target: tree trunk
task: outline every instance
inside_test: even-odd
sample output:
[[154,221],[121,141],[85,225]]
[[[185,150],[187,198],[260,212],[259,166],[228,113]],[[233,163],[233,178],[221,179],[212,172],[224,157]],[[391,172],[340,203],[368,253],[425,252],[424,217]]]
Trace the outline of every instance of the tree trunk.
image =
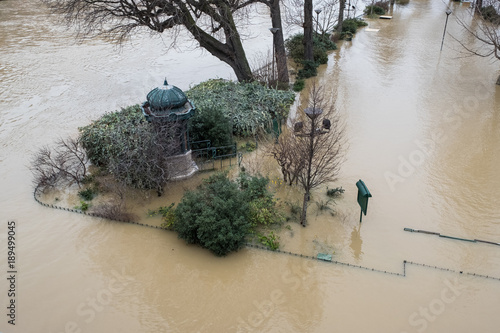
[[339,11],[338,22],[336,32],[336,38],[339,40],[342,32],[344,16],[345,4],[345,0],[340,0],[339,7]]
[[275,49],[276,65],[277,63],[278,81],[281,87],[283,85],[288,86],[289,82],[289,77],[287,65],[287,61],[286,50],[285,51],[283,32],[281,18],[280,5],[279,0],[270,0],[270,7],[272,26],[273,28],[277,28],[280,30],[273,34],[273,44]]
[[184,5],[181,9],[185,12],[183,24],[192,35],[199,43],[201,47],[205,49],[214,56],[226,63],[233,69],[239,82],[246,82],[253,81],[253,75],[247,60],[245,52],[238,32],[232,16],[231,9],[225,5],[220,5],[218,8],[227,21],[221,22],[226,39],[225,45],[198,27],[194,19],[189,14],[188,8]]
[[310,195],[306,192],[304,195],[303,204],[302,210],[300,223],[304,228],[306,225],[306,221],[307,207],[309,196]]
[[304,58],[305,60],[314,61],[313,50],[313,18],[312,13],[313,11],[312,0],[304,0],[304,22],[303,26],[304,30],[304,45],[305,51]]
[[475,7],[474,9],[476,14],[480,14],[483,6],[483,0],[476,0]]

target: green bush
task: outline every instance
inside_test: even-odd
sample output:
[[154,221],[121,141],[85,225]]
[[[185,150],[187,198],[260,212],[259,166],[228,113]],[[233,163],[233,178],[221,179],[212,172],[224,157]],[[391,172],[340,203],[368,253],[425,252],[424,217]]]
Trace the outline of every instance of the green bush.
[[484,19],[496,24],[499,24],[500,22],[500,14],[499,16],[494,6],[492,4],[481,9],[481,14]]
[[377,5],[370,5],[365,7],[364,12],[365,15],[373,15],[371,14],[380,15],[384,15],[386,11],[381,7]]
[[[140,105],[135,105],[113,112],[107,113],[97,120],[86,126],[79,128],[82,145],[86,151],[89,158],[92,163],[97,166],[106,166],[112,156],[115,156],[121,153],[123,149],[120,145],[120,141],[131,137],[134,133],[139,125],[147,123],[140,109]],[[141,142],[136,142],[137,146]]]
[[248,217],[251,225],[254,230],[260,227],[267,227],[273,224],[282,222],[284,218],[280,211],[276,207],[276,199],[274,199],[272,194],[268,190],[269,178],[260,176],[251,176],[242,171],[237,180],[240,188],[244,193],[246,200],[249,204],[249,215]]
[[174,230],[178,232],[179,238],[184,239],[187,243],[198,244],[208,249],[218,256],[223,256],[242,247],[251,225],[248,220],[248,205],[244,193],[238,189],[238,185],[227,178],[227,174],[220,173],[211,177],[195,190],[186,193],[175,210],[176,218]]
[[84,212],[88,210],[90,206],[89,204],[84,201],[80,201],[80,205],[79,206],[75,206],[74,208],[80,210]]
[[151,217],[159,215],[163,218],[162,219],[163,222],[161,226],[163,229],[172,229],[174,225],[176,216],[175,217],[175,212],[174,203],[170,204],[172,205],[166,206],[162,206],[155,210],[149,210],[147,215]]
[[279,236],[277,235],[272,231],[266,236],[267,235],[258,235],[259,239],[259,241],[273,251],[274,251],[278,250],[280,245],[279,240]]
[[211,112],[216,109],[221,111],[224,116],[233,126],[233,133],[240,136],[253,136],[263,130],[268,130],[272,128],[272,118],[275,114],[285,119],[288,115],[289,107],[294,102],[295,95],[291,90],[284,91],[267,88],[256,82],[248,83],[237,83],[220,79],[213,79],[201,83],[191,88],[186,94],[196,105],[200,114],[206,111]]
[[258,176],[251,176],[244,172],[241,172],[237,180],[239,186],[241,190],[243,190],[249,202],[250,201],[261,198],[268,197],[272,197],[272,195],[268,192],[267,188],[270,180],[266,177]]
[[197,112],[195,116],[190,120],[189,129],[190,137],[191,141],[197,141],[210,140],[211,146],[214,147],[229,146],[232,142],[232,131],[229,120],[223,113],[221,109],[208,107],[201,112]]
[[[355,34],[358,28],[369,25],[364,20],[356,18],[351,18],[353,19],[347,19],[343,21],[342,27],[342,31],[340,35],[340,39],[344,39],[347,35],[351,34]],[[337,26],[335,26],[335,29],[337,29]]]
[[79,197],[83,199],[83,200],[90,201],[97,195],[97,189],[94,187],[89,187],[89,188],[82,190],[81,189],[78,193]]
[[240,146],[240,150],[246,151],[248,152],[252,152],[256,150],[257,149],[257,145],[255,141],[248,141]]
[[[315,34],[313,37],[313,53],[314,61],[319,64],[323,64],[327,63],[328,58],[327,51],[336,49],[337,45],[329,39],[329,34],[321,35]],[[285,41],[285,46],[287,49],[290,57],[297,63],[302,63],[304,59],[304,53],[305,51],[303,41],[303,34],[299,33],[289,38]]]
[[303,66],[303,68],[298,71],[297,78],[300,79],[304,79],[312,77],[317,75],[317,69],[318,65],[314,62],[307,60],[306,60],[302,62]]
[[305,80],[303,79],[296,79],[295,83],[294,81],[293,89],[294,91],[299,92],[304,89],[305,85]]

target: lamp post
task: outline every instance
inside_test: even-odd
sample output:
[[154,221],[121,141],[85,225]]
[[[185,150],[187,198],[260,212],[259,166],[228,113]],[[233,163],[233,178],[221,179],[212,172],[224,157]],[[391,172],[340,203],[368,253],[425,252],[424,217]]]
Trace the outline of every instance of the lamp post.
[[306,165],[306,178],[304,183],[303,183],[305,191],[301,219],[302,226],[305,227],[306,219],[307,206],[310,196],[311,183],[312,165],[316,150],[315,145],[315,138],[320,135],[323,135],[330,132],[331,124],[330,119],[322,118],[321,129],[318,123],[320,119],[319,118],[323,112],[322,108],[313,107],[309,107],[304,110],[304,112],[310,120],[310,127],[308,132],[303,132],[305,126],[302,122],[294,123],[294,134],[299,137],[309,138],[307,150],[308,151]]
[[275,78],[274,62],[275,64],[275,38],[276,32],[277,32],[281,29],[277,28],[272,27],[274,28],[269,28],[269,29],[273,35],[273,40],[272,57],[272,78],[273,82]]
[[449,16],[452,12],[449,8],[445,12],[447,16],[446,17],[445,25],[443,34],[441,48],[440,50],[441,52],[443,47],[445,35],[447,26],[447,24]]
[[316,9],[315,11],[317,15],[317,24],[316,29],[318,35],[319,29],[318,31],[319,27],[319,14],[323,11],[320,9]]

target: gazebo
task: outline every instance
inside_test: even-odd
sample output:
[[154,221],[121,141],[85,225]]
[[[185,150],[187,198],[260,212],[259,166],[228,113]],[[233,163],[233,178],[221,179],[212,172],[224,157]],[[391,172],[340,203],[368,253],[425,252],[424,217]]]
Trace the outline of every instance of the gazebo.
[[168,156],[168,158],[174,165],[174,172],[173,179],[180,179],[188,177],[195,173],[198,169],[195,163],[192,159],[191,152],[189,145],[188,119],[194,116],[196,108],[192,102],[188,100],[186,96],[182,90],[175,86],[169,85],[166,78],[163,85],[152,90],[147,94],[146,101],[142,103],[141,109],[147,121],[155,124],[162,124],[169,123],[176,127],[177,135],[180,139],[179,148],[174,155]]

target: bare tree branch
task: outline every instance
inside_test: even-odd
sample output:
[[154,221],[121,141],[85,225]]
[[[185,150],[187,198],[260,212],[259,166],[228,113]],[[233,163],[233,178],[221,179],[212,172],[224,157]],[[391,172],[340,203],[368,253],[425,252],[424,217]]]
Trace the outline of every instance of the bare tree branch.
[[232,67],[239,81],[252,81],[251,73],[234,19],[233,14],[245,4],[250,5],[252,1],[228,0],[41,0],[51,8],[53,12],[63,16],[67,24],[76,28],[77,34],[80,38],[101,36],[118,43],[123,43],[136,29],[145,28],[153,32],[162,33],[168,30],[174,31],[174,36],[180,30],[171,30],[177,28],[184,27],[203,48]]
[[87,175],[87,170],[88,158],[79,140],[71,138],[65,139],[60,138],[57,142],[54,148],[47,147],[42,147],[34,155],[32,159],[30,168],[34,176],[34,184],[41,189],[57,186],[59,184],[76,184],[80,187],[82,179]]
[[[467,34],[467,35],[480,42],[480,46],[476,47],[457,38],[452,35],[452,38],[458,42],[466,52],[470,55],[482,57],[493,57],[500,60],[500,22],[497,10],[494,6],[491,6],[489,10],[495,12],[490,14],[492,18],[491,21],[484,19],[485,15],[485,8],[476,8],[475,14],[472,18],[469,25],[464,18],[457,17],[457,22],[463,27]],[[500,84],[500,75],[497,81],[498,86]]]

